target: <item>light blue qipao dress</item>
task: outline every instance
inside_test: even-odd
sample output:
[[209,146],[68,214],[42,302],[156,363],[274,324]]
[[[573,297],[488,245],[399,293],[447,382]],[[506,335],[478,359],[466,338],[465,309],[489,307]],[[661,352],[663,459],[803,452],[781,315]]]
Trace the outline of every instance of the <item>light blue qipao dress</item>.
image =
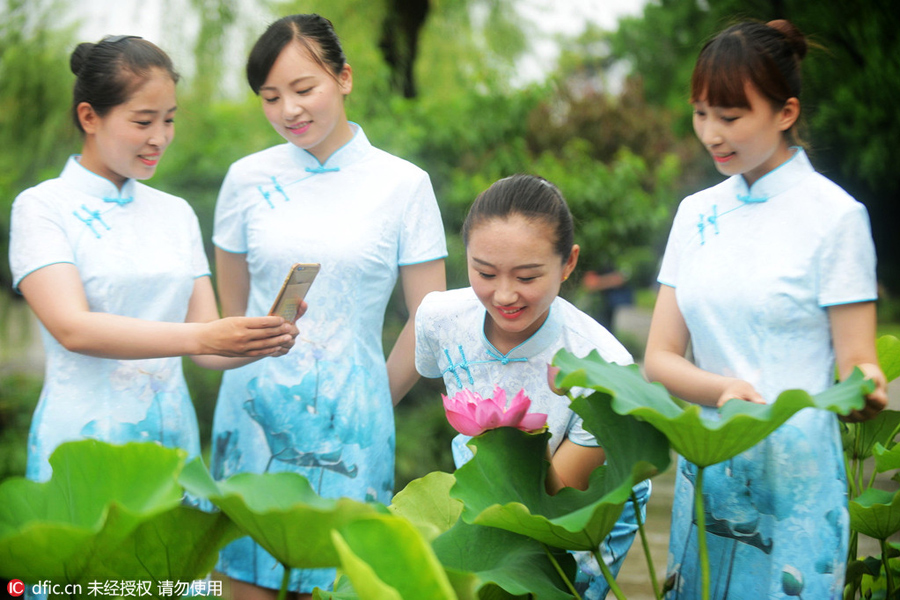
[[[393,412],[382,341],[384,313],[399,274],[398,267],[445,258],[446,244],[440,215],[428,175],[413,164],[373,147],[357,124],[353,124],[355,137],[321,165],[312,154],[287,142],[244,158],[231,166],[217,202],[214,243],[226,252],[245,253],[251,278],[247,315],[266,315],[291,265],[296,262],[321,263],[321,269],[306,298],[310,309],[298,322],[300,333],[293,349],[283,357],[268,359],[225,373],[214,418],[211,469],[218,480],[242,472],[258,473],[292,471],[305,476],[319,495],[389,503],[393,491],[395,438]],[[224,548],[217,568],[231,577],[270,588],[280,588],[283,570],[275,560],[247,537]],[[328,588],[335,578],[333,569],[294,571],[290,589],[308,592],[315,587]]]
[[[633,364],[632,356],[611,333],[589,316],[561,297],[554,299],[545,322],[530,338],[504,355],[493,346],[483,333],[485,320],[489,317],[484,306],[470,287],[443,292],[432,292],[425,297],[416,315],[416,368],[422,376],[432,378],[442,377],[449,397],[467,388],[483,397],[491,397],[496,387],[505,389],[508,401],[523,388],[531,401],[529,412],[548,414],[547,426],[551,436],[547,446],[553,454],[565,438],[581,446],[598,447],[598,442],[594,435],[584,429],[581,417],[571,410],[568,398],[554,393],[548,385],[547,370],[555,354],[563,347],[581,358],[595,349],[606,361],[624,365]],[[633,542],[637,527],[633,502],[627,502],[610,535],[599,546],[600,553],[613,575],[617,575]],[[573,552],[580,566],[576,584],[585,600],[601,600],[606,597],[609,588],[591,552]],[[472,458],[472,451],[466,446],[471,437],[460,434],[451,441],[454,461],[458,468]],[[651,487],[650,480],[645,480],[633,487],[644,518]]]
[[[113,183],[82,167],[75,156],[70,158],[59,178],[48,180],[21,193],[13,203],[9,260],[16,288],[25,276],[48,265],[67,262],[77,266],[91,310],[153,321],[184,322],[196,278],[210,275],[197,218],[189,205],[183,200],[128,179],[120,192]],[[28,443],[27,478],[43,481],[52,474],[47,458],[60,443],[89,437],[113,443],[151,441],[187,450],[191,456],[200,454],[199,436],[195,413],[183,376],[181,357],[134,360],[117,360],[93,357],[68,351],[41,326],[46,362],[43,390],[32,420]]]
[[[803,149],[796,148],[793,158],[748,187],[740,175],[685,199],[677,212],[658,280],[675,288],[677,301],[690,332],[694,359],[700,369],[749,381],[770,403],[785,389],[802,389],[815,394],[833,385],[835,365],[827,307],[876,299],[875,256],[866,209],[840,188],[813,170]],[[711,597],[754,600],[761,598],[841,599],[849,534],[846,477],[838,422],[835,413],[806,408],[752,449],[728,461],[707,468],[704,475],[704,498],[712,574]],[[677,585],[667,598],[692,599],[700,597],[700,576],[693,502],[696,467],[679,458],[667,569]],[[705,414],[715,419],[716,410],[704,407]]]

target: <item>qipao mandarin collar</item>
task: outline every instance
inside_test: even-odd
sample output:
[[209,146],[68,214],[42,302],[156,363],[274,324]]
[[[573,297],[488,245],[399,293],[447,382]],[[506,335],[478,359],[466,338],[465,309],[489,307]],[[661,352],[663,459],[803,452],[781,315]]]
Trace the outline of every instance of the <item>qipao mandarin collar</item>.
[[[558,303],[558,297],[551,305],[546,319],[539,329],[529,338],[505,355],[499,352],[483,333],[483,326],[481,336],[483,345],[489,354],[504,364],[511,361],[516,361],[520,362],[532,358],[546,349],[560,337],[563,325],[560,311],[555,309]],[[483,320],[491,318],[482,306]]]
[[360,126],[353,122],[348,122],[354,134],[350,141],[333,153],[323,164],[310,152],[288,142],[288,145],[292,155],[300,167],[311,173],[321,173],[335,171],[339,171],[342,167],[346,167],[356,162],[368,153],[371,148],[371,144]]
[[123,206],[134,200],[136,180],[127,178],[120,191],[112,182],[82,166],[79,161],[80,155],[71,155],[59,177],[75,190],[107,202]]
[[748,186],[742,175],[736,175],[731,178],[736,198],[743,203],[762,203],[782,193],[799,184],[806,176],[815,172],[803,147],[791,147],[794,152],[792,157],[756,181],[752,186]]

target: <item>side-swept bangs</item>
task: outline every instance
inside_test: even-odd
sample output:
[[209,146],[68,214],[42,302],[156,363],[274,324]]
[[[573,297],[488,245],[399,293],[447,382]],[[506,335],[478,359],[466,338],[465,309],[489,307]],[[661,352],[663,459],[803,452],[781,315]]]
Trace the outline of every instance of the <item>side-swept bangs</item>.
[[745,41],[741,35],[721,36],[708,43],[702,50],[692,74],[690,98],[691,103],[703,100],[710,106],[737,108],[751,108],[745,90],[745,83],[752,80],[751,74],[752,68],[748,69],[748,63],[759,61],[757,57],[747,50]]

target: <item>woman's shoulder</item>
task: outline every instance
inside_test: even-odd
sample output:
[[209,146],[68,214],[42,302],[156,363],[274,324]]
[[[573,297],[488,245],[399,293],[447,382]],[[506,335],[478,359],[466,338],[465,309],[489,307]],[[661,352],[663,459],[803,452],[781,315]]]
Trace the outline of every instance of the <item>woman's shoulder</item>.
[[417,322],[442,322],[449,323],[460,322],[477,313],[482,306],[471,287],[443,291],[434,291],[427,294],[421,302],[416,314]]
[[420,167],[408,160],[395,155],[387,151],[372,145],[367,158],[373,165],[378,165],[378,169],[383,169],[394,174],[405,175],[411,178],[416,178],[427,177],[427,173]]
[[423,299],[418,310],[421,311],[423,307],[428,312],[434,312],[442,314],[455,314],[464,312],[471,309],[474,306],[481,306],[480,302],[471,287],[462,288],[443,291],[433,291],[428,293]]
[[563,323],[563,347],[580,357],[587,355],[592,350],[597,350],[605,360],[619,364],[633,364],[633,358],[630,353],[613,334],[589,315],[579,309],[567,300],[561,297],[556,297],[551,309],[560,311]]
[[251,178],[255,175],[261,175],[268,179],[273,174],[284,169],[290,162],[291,144],[284,142],[246,155],[234,161],[228,169],[228,176],[234,176],[238,175]]
[[135,198],[145,200],[148,204],[152,203],[154,210],[164,210],[177,211],[196,216],[196,213],[190,203],[184,198],[137,181],[134,184],[134,192]]

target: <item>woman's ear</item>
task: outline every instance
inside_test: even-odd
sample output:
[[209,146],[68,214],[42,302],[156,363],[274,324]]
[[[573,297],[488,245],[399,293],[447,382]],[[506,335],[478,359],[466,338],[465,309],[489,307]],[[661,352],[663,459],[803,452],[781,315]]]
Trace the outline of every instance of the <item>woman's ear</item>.
[[800,117],[800,104],[796,96],[788,99],[779,111],[778,119],[779,131],[789,131]]
[[341,90],[344,95],[349,95],[352,90],[352,69],[349,64],[345,64],[342,70],[338,75],[338,80]]
[[570,253],[563,266],[562,278],[564,282],[569,277],[576,267],[580,251],[580,245],[574,244]]
[[82,128],[86,134],[91,133],[95,133],[100,119],[90,104],[86,102],[80,102],[76,108],[76,113]]

